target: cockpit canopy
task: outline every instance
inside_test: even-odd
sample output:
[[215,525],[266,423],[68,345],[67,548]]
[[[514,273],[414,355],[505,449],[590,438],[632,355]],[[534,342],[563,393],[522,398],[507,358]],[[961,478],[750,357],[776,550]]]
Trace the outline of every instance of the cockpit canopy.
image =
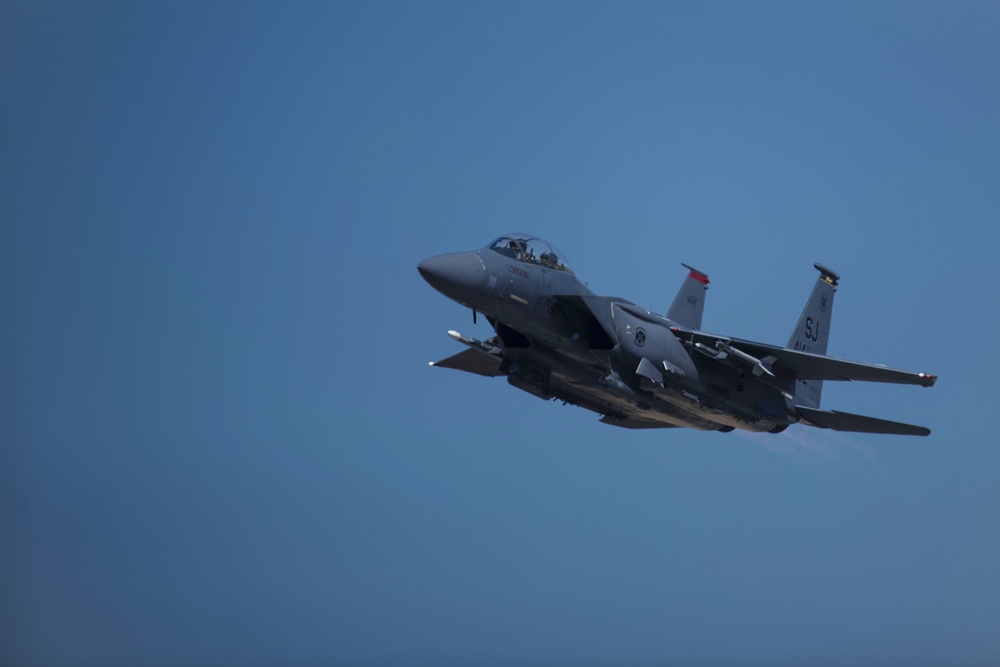
[[521,234],[513,234],[500,237],[486,247],[502,255],[513,258],[519,261],[536,264],[548,268],[572,273],[563,255],[557,252],[551,244],[539,238]]

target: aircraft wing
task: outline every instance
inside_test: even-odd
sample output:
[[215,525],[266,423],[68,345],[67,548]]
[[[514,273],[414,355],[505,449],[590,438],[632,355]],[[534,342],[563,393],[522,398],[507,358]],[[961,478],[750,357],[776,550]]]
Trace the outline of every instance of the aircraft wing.
[[475,349],[468,349],[440,361],[431,363],[432,366],[460,370],[488,377],[495,377],[507,375],[499,369],[503,357],[486,354]]
[[843,381],[862,381],[918,385],[926,387],[933,386],[937,379],[935,375],[892,369],[884,366],[851,361],[749,341],[681,329],[674,329],[680,340],[699,343],[714,350],[719,341],[758,359],[772,358],[771,367],[784,369],[792,373],[799,379]]

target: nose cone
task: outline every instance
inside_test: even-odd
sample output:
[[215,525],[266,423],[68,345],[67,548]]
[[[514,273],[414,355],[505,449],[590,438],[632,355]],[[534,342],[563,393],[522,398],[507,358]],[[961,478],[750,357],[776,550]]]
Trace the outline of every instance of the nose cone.
[[482,286],[485,274],[485,267],[481,259],[471,251],[434,256],[418,264],[417,268],[423,278],[433,287],[446,296],[463,304],[471,305]]

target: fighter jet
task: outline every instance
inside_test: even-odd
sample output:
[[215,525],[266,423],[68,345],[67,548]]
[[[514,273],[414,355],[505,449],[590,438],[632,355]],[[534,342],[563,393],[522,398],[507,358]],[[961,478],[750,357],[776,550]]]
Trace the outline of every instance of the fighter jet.
[[598,413],[605,424],[632,429],[689,427],[700,430],[730,432],[737,428],[754,432],[779,433],[795,423],[838,431],[927,436],[931,431],[925,427],[819,408],[824,381],[866,381],[933,386],[937,376],[826,357],[834,298],[840,275],[821,264],[813,264],[820,275],[785,347],[703,332],[701,326],[709,277],[703,272],[683,264],[688,273],[668,311],[663,316],[622,298],[596,295],[576,277],[562,254],[544,240],[525,234],[508,234],[479,250],[434,256],[418,264],[418,271],[431,286],[451,299],[486,317],[496,334],[484,342],[450,330],[448,335],[468,348],[431,366],[455,369],[489,377],[506,377],[507,383],[542,399],[560,401]]

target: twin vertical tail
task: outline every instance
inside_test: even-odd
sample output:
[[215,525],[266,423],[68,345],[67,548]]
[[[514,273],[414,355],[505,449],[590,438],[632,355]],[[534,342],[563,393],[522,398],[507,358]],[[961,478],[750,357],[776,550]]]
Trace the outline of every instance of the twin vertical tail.
[[[840,277],[837,273],[816,262],[813,266],[821,273],[785,348],[821,355],[826,355],[829,337],[835,291]],[[819,408],[822,389],[822,380],[801,380],[796,383],[795,404],[813,408]]]
[[678,292],[666,316],[669,319],[684,327],[696,330],[701,330],[702,318],[706,292],[708,288],[709,280],[707,275],[686,264],[681,264],[690,271]]

